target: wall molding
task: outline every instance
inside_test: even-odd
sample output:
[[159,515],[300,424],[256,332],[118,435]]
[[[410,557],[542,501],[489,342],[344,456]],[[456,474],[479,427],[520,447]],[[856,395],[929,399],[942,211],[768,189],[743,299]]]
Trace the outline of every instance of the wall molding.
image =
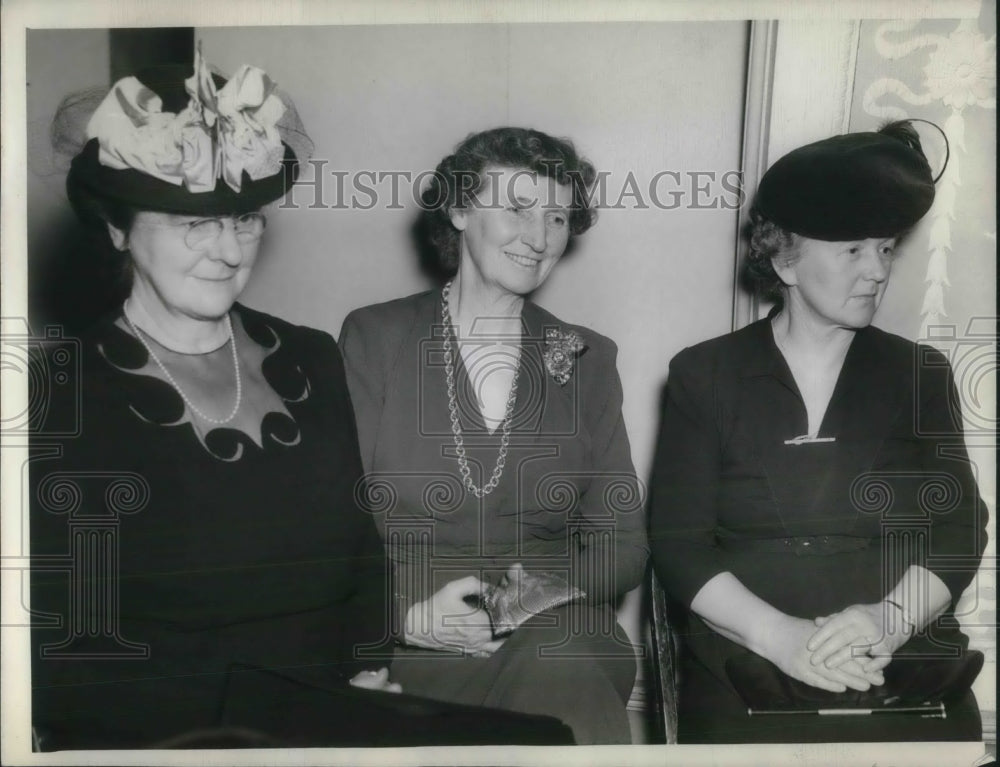
[[736,239],[736,255],[734,267],[734,287],[732,329],[736,330],[753,321],[758,315],[758,298],[742,288],[740,276],[742,266],[748,254],[749,244],[743,234],[748,223],[750,204],[761,177],[768,166],[767,146],[770,129],[771,109],[778,21],[750,21],[741,160],[741,176],[744,195],[738,216]]
[[802,21],[751,21],[744,120],[742,170],[744,197],[739,215],[736,251],[732,326],[735,330],[763,316],[769,306],[746,292],[740,285],[740,269],[750,247],[742,235],[759,180],[773,160],[804,144],[848,131],[855,84],[855,72],[860,39],[860,21],[824,22]]

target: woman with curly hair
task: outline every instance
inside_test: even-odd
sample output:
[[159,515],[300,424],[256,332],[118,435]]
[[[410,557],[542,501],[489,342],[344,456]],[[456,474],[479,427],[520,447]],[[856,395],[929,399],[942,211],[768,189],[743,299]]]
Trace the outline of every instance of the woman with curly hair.
[[802,147],[779,159],[762,178],[752,213],[750,270],[761,292],[778,302],[768,317],[729,335],[682,350],[671,363],[651,491],[651,550],[656,573],[672,597],[686,609],[679,717],[680,742],[976,740],[982,736],[978,711],[970,686],[981,662],[949,615],[975,572],[985,545],[985,517],[964,445],[951,369],[942,354],[870,326],[886,289],[898,241],[931,208],[935,182],[915,129],[905,120],[872,132],[837,136]]
[[621,410],[622,394],[612,341],[588,329],[566,324],[527,299],[547,279],[574,236],[584,233],[595,220],[590,198],[596,171],[568,142],[530,129],[505,127],[473,134],[440,163],[423,197],[423,216],[446,282],[440,289],[357,310],[345,320],[341,340],[372,504],[392,563],[396,651],[391,673],[408,691],[438,699],[557,716],[570,726],[578,743],[630,743],[625,707],[635,678],[635,655],[615,621],[615,600],[639,583],[647,556],[641,506]]

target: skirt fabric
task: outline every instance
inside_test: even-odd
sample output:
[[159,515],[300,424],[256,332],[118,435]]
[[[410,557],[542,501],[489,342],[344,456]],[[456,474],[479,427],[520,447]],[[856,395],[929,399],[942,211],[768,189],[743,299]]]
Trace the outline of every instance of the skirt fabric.
[[634,649],[607,606],[576,608],[557,609],[536,615],[512,633],[498,651],[488,658],[476,658],[409,647],[398,647],[392,665],[392,679],[402,685],[404,692],[455,703],[493,707],[523,713],[548,715],[560,719],[572,729],[576,744],[631,744],[631,735],[625,707],[631,693],[637,669]]

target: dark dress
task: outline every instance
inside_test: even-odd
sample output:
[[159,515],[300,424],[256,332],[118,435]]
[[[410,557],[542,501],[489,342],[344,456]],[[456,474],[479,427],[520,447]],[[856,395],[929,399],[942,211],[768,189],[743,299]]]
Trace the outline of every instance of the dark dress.
[[[635,678],[635,654],[614,620],[614,600],[639,583],[647,557],[642,506],[621,411],[622,398],[613,342],[587,329],[567,325],[528,301],[522,315],[522,361],[505,470],[495,491],[480,500],[463,488],[455,456],[442,351],[440,293],[431,292],[357,310],[346,318],[340,340],[355,411],[372,506],[394,567],[396,634],[407,607],[428,598],[445,583],[472,574],[494,583],[512,563],[566,574],[588,594],[584,604],[539,615],[516,630],[493,657],[482,659],[412,648],[398,649],[392,674],[408,691],[438,699],[557,716],[572,727],[577,742],[630,742],[625,706]],[[489,478],[497,457],[501,434],[487,432],[459,353],[455,352],[458,410],[473,480],[480,487]],[[587,345],[566,385],[560,385],[545,371],[545,328],[577,331]]]
[[[775,345],[767,318],[734,333],[682,350],[671,363],[651,488],[650,546],[656,574],[672,597],[686,609],[702,586],[718,573],[730,571],[751,591],[781,611],[810,620],[853,604],[879,602],[912,563],[922,565],[943,580],[953,596],[952,608],[976,572],[986,541],[986,510],[980,499],[964,444],[950,367],[941,353],[871,327],[856,332],[817,436],[836,438],[833,442],[784,443],[807,432],[806,411],[786,362]],[[750,717],[725,674],[724,661],[747,650],[709,629],[697,615],[688,612],[682,630],[684,641],[679,719],[681,742],[943,740],[980,739],[979,715],[972,693],[950,704],[946,720],[883,714],[876,717]],[[898,653],[968,646],[955,621],[945,618],[908,642]]]
[[[77,368],[79,378],[52,390],[30,464],[33,639],[33,722],[46,748],[148,746],[189,731],[227,722],[227,688],[237,687],[241,714],[266,723],[284,704],[269,683],[254,684],[245,669],[268,669],[298,683],[350,693],[346,681],[357,672],[378,665],[355,657],[355,648],[377,642],[385,633],[385,571],[383,550],[372,520],[355,502],[355,486],[362,474],[352,413],[339,352],[332,337],[237,305],[234,309],[250,337],[269,351],[262,372],[293,418],[272,411],[262,422],[262,448],[237,429],[215,428],[203,444],[183,417],[185,406],[173,389],[160,379],[134,373],[149,360],[141,344],[108,318],[76,343],[63,345],[70,360],[51,349],[48,358],[52,370]],[[54,425],[66,432],[65,424],[77,424],[79,433],[53,436]],[[338,742],[332,725],[325,744]]]

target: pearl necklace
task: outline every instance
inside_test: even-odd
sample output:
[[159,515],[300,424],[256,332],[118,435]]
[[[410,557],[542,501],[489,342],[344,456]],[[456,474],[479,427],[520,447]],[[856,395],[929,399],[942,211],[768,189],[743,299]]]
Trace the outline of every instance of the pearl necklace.
[[456,392],[452,343],[452,321],[449,308],[449,300],[451,280],[442,289],[443,347],[449,411],[451,424],[459,469],[465,487],[479,499],[492,492],[498,484],[504,470],[508,450],[511,422],[520,371],[520,351],[519,353],[501,427],[501,439],[497,460],[490,479],[482,488],[477,487],[471,478],[471,471],[469,467],[459,418]]
[[124,318],[135,336],[142,344],[151,358],[158,366],[168,381],[191,411],[205,421],[218,425],[229,423],[236,415],[242,402],[242,383],[236,341],[229,312],[224,316],[231,344],[236,384],[236,397],[234,405],[229,415],[221,419],[210,417],[197,408],[183,391],[180,386],[158,357],[130,317],[128,310],[128,300],[122,306]]

